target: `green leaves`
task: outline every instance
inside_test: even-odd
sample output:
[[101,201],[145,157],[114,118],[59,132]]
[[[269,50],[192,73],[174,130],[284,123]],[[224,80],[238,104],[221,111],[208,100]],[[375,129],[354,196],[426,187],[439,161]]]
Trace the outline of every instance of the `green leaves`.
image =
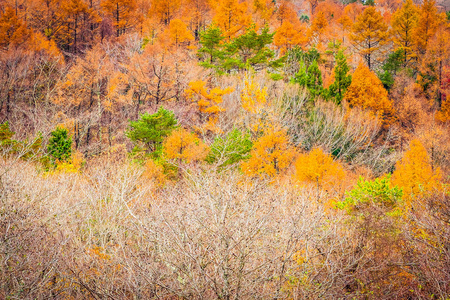
[[157,157],[162,147],[163,139],[170,134],[173,130],[177,128],[177,120],[173,112],[165,109],[161,106],[155,114],[141,114],[140,119],[136,121],[130,121],[129,129],[126,133],[126,135],[137,147],[140,143],[143,147],[145,152],[154,152]]
[[295,75],[290,82],[297,83],[301,86],[306,87],[310,93],[312,98],[313,99],[323,93],[323,85],[321,72],[319,68],[318,64],[315,59],[309,66],[307,72],[305,69],[305,65],[303,61],[300,64],[300,69]]
[[334,69],[335,81],[330,85],[329,90],[329,96],[333,97],[338,105],[342,102],[345,93],[352,80],[351,75],[347,75],[350,69],[347,63],[346,57],[341,50],[336,53],[336,65]]
[[253,144],[250,138],[250,134],[243,133],[237,129],[233,129],[226,137],[216,137],[211,147],[211,150],[206,159],[207,163],[219,163],[219,168],[221,168],[237,163],[242,160],[249,158],[249,153],[253,145]]
[[72,152],[71,145],[72,147],[72,139],[68,135],[68,130],[62,127],[58,127],[53,131],[51,133],[51,137],[48,144],[47,149],[52,162],[54,165],[58,161],[65,162],[70,160]]

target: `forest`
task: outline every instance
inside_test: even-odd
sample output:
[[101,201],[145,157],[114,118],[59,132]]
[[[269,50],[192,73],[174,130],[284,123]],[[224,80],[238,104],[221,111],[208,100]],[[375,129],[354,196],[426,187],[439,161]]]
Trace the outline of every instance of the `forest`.
[[450,299],[450,2],[443,0],[0,0],[0,299]]

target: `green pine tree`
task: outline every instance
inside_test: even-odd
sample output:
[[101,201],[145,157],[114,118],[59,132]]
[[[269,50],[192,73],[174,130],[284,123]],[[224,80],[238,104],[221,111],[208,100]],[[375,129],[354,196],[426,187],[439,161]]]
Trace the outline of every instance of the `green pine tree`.
[[204,31],[200,33],[200,40],[199,42],[202,47],[198,51],[198,56],[204,61],[199,64],[207,68],[216,68],[219,60],[223,59],[224,54],[222,50],[223,45],[221,43],[224,38],[222,35],[222,31],[219,27],[212,25]]
[[61,127],[57,127],[54,131],[51,132],[51,137],[48,143],[47,150],[53,164],[56,164],[57,161],[69,161],[71,157],[72,151],[72,140],[68,133],[67,129]]
[[155,114],[142,113],[137,121],[130,121],[129,129],[126,133],[126,136],[136,145],[135,151],[141,150],[139,143],[143,146],[143,150],[148,153],[152,151],[157,158],[161,152],[163,139],[170,134],[177,127],[177,120],[173,112],[165,109],[161,106]]
[[330,85],[328,93],[329,96],[334,98],[336,103],[339,104],[342,102],[345,93],[348,87],[351,83],[351,77],[348,73],[350,69],[347,63],[346,58],[342,50],[337,52],[335,57],[336,63],[334,70],[335,78],[334,82]]

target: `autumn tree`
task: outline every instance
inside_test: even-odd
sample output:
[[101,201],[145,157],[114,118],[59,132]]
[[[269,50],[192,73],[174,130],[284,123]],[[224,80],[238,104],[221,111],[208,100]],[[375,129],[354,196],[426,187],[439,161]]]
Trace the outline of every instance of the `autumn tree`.
[[295,168],[296,172],[294,178],[301,182],[306,182],[314,184],[319,188],[337,185],[345,178],[345,172],[341,164],[333,159],[329,154],[324,153],[321,148],[314,148],[308,153],[300,154],[295,163]]
[[414,206],[414,197],[420,196],[439,188],[441,177],[440,169],[433,170],[430,158],[425,148],[419,140],[415,139],[410,142],[410,149],[405,152],[401,160],[397,162],[392,181],[396,185],[403,189],[404,198],[408,209]]
[[159,21],[165,25],[168,25],[175,16],[178,10],[180,9],[181,5],[181,1],[179,0],[166,1],[164,0],[153,0],[152,3],[152,7],[149,12],[149,14],[151,14],[155,16]]
[[335,55],[336,64],[334,68],[334,81],[328,88],[329,92],[329,96],[333,97],[338,105],[342,102],[345,93],[347,89],[351,83],[351,75],[348,74],[349,70],[349,67],[347,63],[347,60],[342,50]]
[[116,36],[118,37],[123,34],[132,27],[134,26],[135,18],[136,18],[135,14],[136,6],[136,0],[103,0],[102,5],[103,8],[109,15],[112,18],[114,26],[116,29]]
[[388,27],[379,11],[375,7],[371,6],[365,9],[358,17],[352,28],[352,32],[350,36],[355,48],[359,51],[360,55],[364,58],[369,68],[370,69],[374,68],[374,65],[378,59],[379,53],[382,49],[389,41]]
[[218,25],[221,29],[224,35],[229,41],[250,24],[251,20],[251,15],[247,14],[247,2],[240,2],[237,0],[226,0],[218,2],[215,8],[215,14],[213,18],[213,22]]
[[266,129],[263,135],[255,141],[251,151],[249,160],[241,163],[241,168],[245,174],[249,175],[262,177],[267,176],[272,177],[286,170],[290,165],[295,156],[295,148],[290,143],[289,138],[285,130],[272,127]]
[[414,34],[415,29],[417,25],[419,13],[418,9],[415,5],[412,0],[406,0],[403,4],[400,9],[395,12],[392,19],[392,33],[394,45],[396,50],[401,50],[403,53],[404,62],[403,66],[406,67],[415,57],[414,51],[413,47],[415,43]]
[[26,25],[22,20],[17,17],[13,8],[6,6],[4,10],[0,11],[0,50],[6,50],[10,47],[15,48],[25,44],[31,37],[32,31],[28,29]]
[[208,93],[206,86],[206,82],[201,80],[197,81],[193,81],[189,83],[189,88],[185,90],[186,96],[187,99],[194,102],[198,106],[198,110],[200,117],[201,122],[205,121],[205,116],[207,119],[207,124],[202,128],[207,131],[209,130],[215,132],[220,130],[216,125],[218,121],[219,114],[225,110],[221,105],[223,96],[232,92],[234,90],[231,88],[220,89],[218,87],[210,89]]
[[169,159],[177,160],[179,162],[185,162],[187,163],[204,160],[208,153],[208,147],[194,134],[182,128],[179,128],[175,130],[164,140],[163,145],[165,156]]
[[169,37],[171,45],[175,45],[175,48],[178,48],[178,45],[194,40],[194,38],[184,22],[179,19],[174,19],[172,20],[171,20],[168,28],[163,34],[166,38]]
[[394,111],[392,103],[388,97],[388,93],[384,88],[381,82],[375,74],[369,68],[362,64],[360,64],[353,74],[351,83],[347,89],[346,94],[345,92],[344,97],[352,107],[359,107],[371,110],[376,115],[382,118],[384,123],[387,124],[391,123],[394,117]]
[[426,50],[431,38],[433,37],[437,30],[439,26],[444,22],[445,18],[443,14],[438,13],[435,0],[424,0],[420,8],[418,19],[416,27],[414,31],[413,38],[415,42],[415,46],[419,54],[425,54]]
[[281,52],[283,53],[290,49],[294,46],[304,44],[307,40],[306,33],[306,29],[299,23],[295,26],[290,22],[286,20],[282,24],[276,31],[273,42],[276,46],[280,48]]

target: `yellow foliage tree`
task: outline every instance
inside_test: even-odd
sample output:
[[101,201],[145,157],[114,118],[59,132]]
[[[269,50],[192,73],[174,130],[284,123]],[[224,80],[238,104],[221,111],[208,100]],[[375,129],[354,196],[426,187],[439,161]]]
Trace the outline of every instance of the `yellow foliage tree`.
[[392,102],[388,97],[388,93],[379,78],[367,67],[363,64],[360,64],[355,71],[352,78],[352,81],[345,94],[344,97],[348,102],[351,107],[359,107],[370,110],[375,114],[382,118],[384,124],[388,124],[392,123],[394,116],[394,111]]
[[260,113],[266,105],[267,99],[266,100],[267,94],[267,87],[262,88],[251,78],[247,76],[244,81],[245,87],[241,93],[241,97],[242,107],[247,111],[253,113]]
[[405,201],[408,208],[412,205],[410,200],[417,196],[423,195],[439,188],[440,184],[441,176],[439,168],[433,171],[430,158],[425,148],[419,140],[415,139],[410,142],[410,149],[406,152],[401,160],[397,162],[395,171],[393,172],[392,183],[402,188]]
[[414,39],[417,49],[420,54],[424,54],[431,39],[434,35],[441,24],[445,23],[445,14],[438,14],[437,8],[435,0],[424,0],[422,5],[420,8],[419,17],[417,25],[414,31]]
[[145,165],[145,169],[143,174],[144,178],[145,178],[153,183],[156,187],[160,187],[163,186],[166,180],[166,177],[162,166],[156,163],[152,159],[148,159]]
[[216,126],[218,119],[219,113],[220,113],[226,110],[220,106],[223,100],[222,97],[226,94],[232,93],[233,89],[229,87],[230,88],[221,89],[217,87],[212,89],[208,92],[205,86],[206,82],[201,80],[197,81],[193,81],[189,83],[189,88],[185,90],[186,95],[187,99],[192,101],[196,103],[199,111],[201,122],[204,116],[206,116],[208,121],[204,129],[210,130],[214,132],[218,131],[218,128]]
[[171,135],[166,138],[163,144],[164,152],[167,158],[172,159],[180,161],[178,162],[184,161],[187,163],[203,160],[205,159],[208,153],[208,147],[194,134],[189,132],[183,128],[179,128],[179,129],[172,131]]
[[251,176],[258,176],[262,177],[267,176],[272,177],[284,171],[289,167],[295,156],[296,152],[295,147],[292,146],[285,130],[281,130],[271,127],[266,130],[266,131],[254,144],[250,153],[250,160],[241,163],[241,168],[244,173]]
[[318,148],[315,148],[307,154],[300,154],[295,163],[295,167],[296,171],[295,175],[295,179],[302,182],[307,182],[317,184],[318,187],[331,186],[340,182],[345,178],[345,172],[342,165],[338,162],[333,160],[331,155],[324,153],[322,149]]

